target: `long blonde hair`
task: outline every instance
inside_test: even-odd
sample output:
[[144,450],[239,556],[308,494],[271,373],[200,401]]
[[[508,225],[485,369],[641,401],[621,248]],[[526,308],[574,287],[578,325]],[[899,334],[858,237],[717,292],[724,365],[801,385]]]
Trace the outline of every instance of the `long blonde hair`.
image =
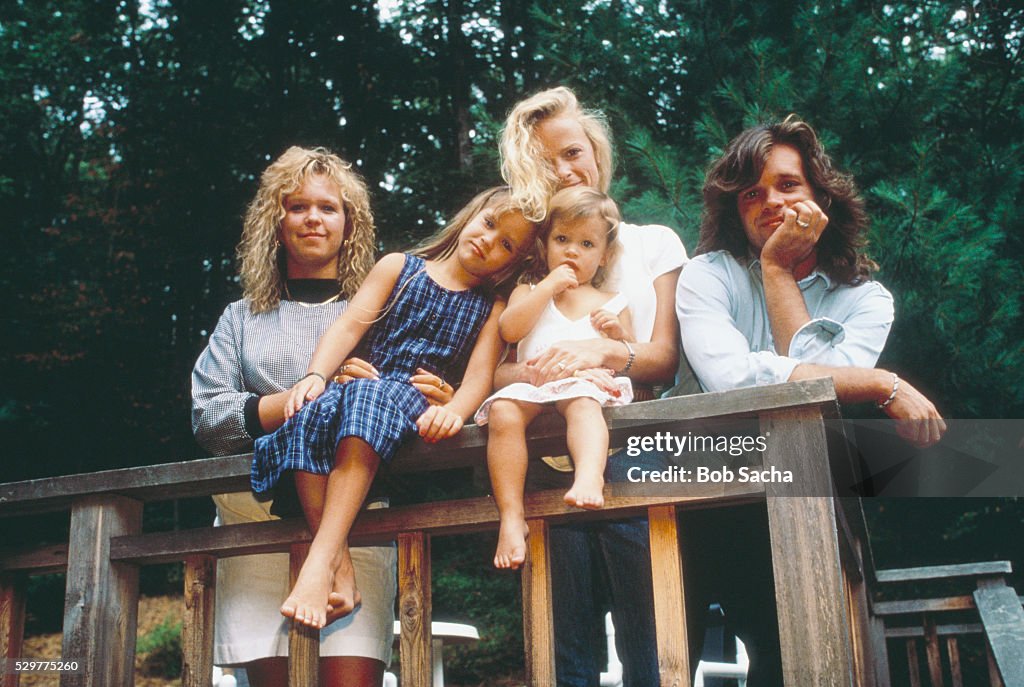
[[546,157],[546,152],[536,137],[536,128],[544,120],[565,115],[574,117],[582,127],[593,148],[598,171],[598,190],[606,193],[609,187],[613,170],[611,135],[605,116],[600,111],[584,109],[580,106],[574,93],[566,87],[557,87],[543,91],[517,103],[507,116],[499,144],[502,176],[511,187],[514,200],[524,209],[524,216],[531,221],[544,221],[549,200],[558,188],[558,179],[554,169]]
[[[508,186],[491,187],[477,194],[452,219],[445,227],[413,249],[410,253],[429,260],[442,260],[452,255],[457,247],[460,234],[471,221],[482,211],[489,208],[497,218],[509,212],[523,213],[522,209],[514,200]],[[527,261],[535,252],[532,247],[522,246],[520,254],[523,258],[514,260],[504,269],[490,277],[488,281],[490,289],[501,294],[528,266]]]
[[546,219],[541,226],[538,238],[541,253],[536,260],[531,263],[531,270],[523,281],[527,283],[537,283],[548,274],[546,250],[546,244],[551,232],[556,225],[584,218],[598,218],[604,225],[606,241],[605,265],[598,268],[590,284],[600,288],[621,252],[621,244],[618,240],[618,228],[621,222],[621,216],[616,203],[607,195],[595,189],[582,186],[576,186],[560,190],[551,198]]
[[366,186],[361,177],[343,159],[323,148],[310,149],[294,146],[289,149],[263,171],[259,188],[247,211],[241,239],[237,249],[243,293],[250,301],[251,312],[258,313],[274,309],[279,305],[286,277],[286,254],[276,235],[285,215],[284,198],[299,189],[309,176],[323,175],[339,186],[345,216],[345,239],[338,257],[337,276],[341,297],[348,298],[354,294],[373,265],[375,250],[375,229]]

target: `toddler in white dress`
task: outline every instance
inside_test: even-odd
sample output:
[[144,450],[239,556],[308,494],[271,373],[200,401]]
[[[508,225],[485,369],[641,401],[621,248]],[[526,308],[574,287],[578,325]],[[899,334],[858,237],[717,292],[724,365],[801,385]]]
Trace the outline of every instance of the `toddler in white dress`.
[[[632,326],[625,296],[598,290],[618,250],[617,233],[620,217],[615,203],[602,192],[579,186],[562,190],[553,197],[540,237],[548,274],[536,284],[521,284],[513,291],[498,324],[504,341],[517,344],[517,360],[530,361],[556,342],[604,337],[624,342],[632,357]],[[630,403],[633,394],[629,379],[602,368],[571,370],[562,363],[553,369],[557,378],[539,385],[518,382],[499,390],[485,401],[474,417],[477,425],[489,424],[488,467],[500,518],[499,540],[493,564],[499,568],[518,568],[525,562],[527,529],[523,501],[528,456],[525,438],[527,426],[550,404],[566,419],[568,447],[575,466],[574,482],[564,498],[569,506],[592,509],[603,507],[603,476],[608,450],[608,433],[601,407]]]

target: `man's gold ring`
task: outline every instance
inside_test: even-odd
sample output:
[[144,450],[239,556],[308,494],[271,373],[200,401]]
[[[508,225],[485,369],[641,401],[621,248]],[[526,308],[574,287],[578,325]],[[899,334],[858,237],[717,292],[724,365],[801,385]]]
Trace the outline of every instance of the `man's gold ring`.
[[805,229],[809,227],[811,222],[807,221],[802,221],[799,219],[797,219],[796,222],[800,227]]
[[348,364],[344,364],[341,369],[341,375],[346,375],[347,373]]

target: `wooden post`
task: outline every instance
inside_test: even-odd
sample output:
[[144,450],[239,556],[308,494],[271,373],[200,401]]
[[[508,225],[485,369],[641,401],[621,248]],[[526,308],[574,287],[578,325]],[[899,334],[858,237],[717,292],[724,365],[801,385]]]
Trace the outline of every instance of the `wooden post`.
[[429,538],[423,531],[398,534],[399,611],[401,626],[400,651],[401,681],[404,687],[430,687],[432,683],[431,604],[431,575]]
[[988,670],[989,680],[991,687],[1004,687],[1004,684],[1000,676],[998,667],[989,644],[986,640],[985,646],[986,660]]
[[978,579],[978,589],[974,591],[973,596],[981,618],[987,643],[1003,683],[1008,686],[1024,685],[1024,611],[1015,590],[1005,584],[1001,577],[996,579]]
[[[24,633],[26,580],[25,576],[20,574],[1,574],[0,579],[0,659],[14,659],[21,658]],[[0,675],[0,687],[16,687],[19,683],[19,674],[9,671]]]
[[[822,415],[817,407],[764,413],[761,417],[761,433],[767,437],[767,449],[763,454],[764,467],[793,472],[793,485],[766,483],[766,491],[784,681],[787,687],[807,685],[845,687],[854,683],[838,541],[838,528],[833,504],[827,446]],[[802,495],[794,497],[789,487],[796,487]]]
[[926,653],[926,659],[931,683],[931,687],[943,687],[944,683],[942,671],[940,647],[934,617],[930,616],[924,616],[923,621],[924,637]]
[[527,558],[522,573],[523,630],[526,655],[527,685],[555,685],[556,681],[550,564],[549,530],[547,521],[538,518],[528,520],[529,533]]
[[[296,621],[292,620],[289,635],[288,678],[289,687],[319,687],[319,658],[320,630]],[[310,548],[308,543],[298,543],[290,546],[290,585],[293,587]]]
[[921,687],[919,660],[916,645],[916,640],[913,638],[908,638],[906,644],[906,649],[908,665],[908,674],[909,682],[911,687]]
[[892,676],[888,658],[888,648],[885,633],[885,624],[882,618],[872,615],[868,622],[868,628],[871,645],[871,653],[873,657],[873,667],[876,678],[876,684],[885,686],[891,683]]
[[963,683],[961,666],[959,654],[958,642],[956,636],[949,636],[947,639],[947,646],[950,662],[951,681],[952,687],[963,687]]
[[182,687],[209,687],[213,666],[214,608],[216,573],[216,558],[212,556],[196,555],[185,558],[185,570],[184,591],[185,613],[182,632],[182,650],[183,654],[182,675]]
[[690,687],[690,675],[683,581],[683,571],[675,506],[653,506],[648,509],[650,548],[660,678],[662,687]]
[[134,682],[134,660],[137,624],[139,575],[137,566],[124,563],[111,563],[109,556],[111,538],[122,535],[137,534],[141,528],[142,502],[121,496],[106,495],[81,498],[72,505],[63,629],[62,660],[79,662],[81,671],[62,673],[60,683],[64,687],[103,685],[107,687],[130,687]]
[[[853,575],[844,569],[844,585],[847,593],[848,611],[852,648],[855,664],[856,684],[860,687],[875,687],[888,682],[888,666],[885,662],[885,673],[880,673],[877,657],[873,656],[874,650],[871,633],[866,581],[863,576]],[[849,543],[855,559],[852,563],[859,564],[863,561],[862,542],[854,540]],[[881,660],[885,661],[883,645],[883,655]]]

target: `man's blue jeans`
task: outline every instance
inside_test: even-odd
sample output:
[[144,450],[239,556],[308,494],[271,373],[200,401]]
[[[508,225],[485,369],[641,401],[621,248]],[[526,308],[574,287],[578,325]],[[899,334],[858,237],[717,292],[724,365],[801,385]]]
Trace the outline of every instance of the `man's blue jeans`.
[[[550,535],[557,682],[560,687],[598,687],[600,674],[606,667],[603,648],[605,642],[604,615],[610,609],[616,629],[616,649],[623,666],[624,687],[643,687],[660,684],[659,676],[647,518],[638,517],[626,520],[604,520],[551,527]],[[620,451],[609,457],[605,477],[607,482],[626,482],[626,472],[632,465],[654,470],[665,464],[657,453],[628,457]]]
[[[648,520],[641,517],[626,520],[603,520],[552,527],[550,533],[557,684],[561,687],[599,687],[599,675],[605,668],[604,614],[611,609],[616,630],[616,648],[623,667],[624,687],[644,687],[660,685],[654,615]],[[689,511],[680,516],[687,545],[684,550],[691,666],[699,659],[708,603],[721,603],[726,610],[727,627],[743,638],[752,659],[748,685],[780,685],[782,679],[767,517],[763,503],[738,507]],[[656,452],[628,458],[621,450],[609,457],[605,478],[609,483],[626,481],[626,472],[632,465],[651,470],[663,469],[667,462]]]

